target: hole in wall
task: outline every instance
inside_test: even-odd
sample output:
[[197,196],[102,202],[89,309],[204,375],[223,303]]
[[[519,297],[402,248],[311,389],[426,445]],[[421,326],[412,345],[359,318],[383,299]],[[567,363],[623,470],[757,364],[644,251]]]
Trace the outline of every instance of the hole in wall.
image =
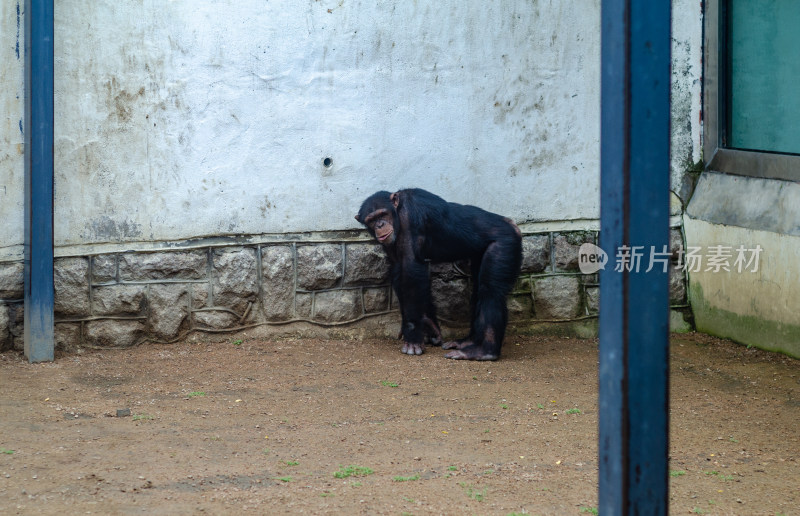
[[331,157],[325,157],[323,160],[323,165],[325,168],[329,168],[333,165],[333,161]]

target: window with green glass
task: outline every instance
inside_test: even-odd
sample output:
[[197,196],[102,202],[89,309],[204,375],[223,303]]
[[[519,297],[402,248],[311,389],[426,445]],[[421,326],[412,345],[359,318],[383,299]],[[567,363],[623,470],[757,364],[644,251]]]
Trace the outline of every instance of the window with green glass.
[[795,154],[800,154],[800,0],[729,0],[727,8],[727,68],[728,72],[727,101],[727,142],[723,143],[728,148]]

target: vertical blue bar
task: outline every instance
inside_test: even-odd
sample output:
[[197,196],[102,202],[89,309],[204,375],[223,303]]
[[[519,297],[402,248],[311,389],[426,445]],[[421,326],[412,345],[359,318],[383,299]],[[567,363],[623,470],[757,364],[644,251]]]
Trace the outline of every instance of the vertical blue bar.
[[614,251],[627,241],[629,164],[628,159],[629,138],[628,45],[628,0],[603,0],[601,17],[602,33],[601,60],[601,226],[599,246],[611,255],[605,269],[600,270],[599,355],[599,479],[599,513],[605,515],[618,515],[624,513],[627,497],[627,414],[626,382],[627,336],[627,298],[625,294],[626,276],[614,271]]
[[[630,16],[630,140],[629,233],[631,245],[642,245],[648,257],[652,248],[661,252],[669,239],[669,196],[670,80],[671,8],[669,0],[632,0]],[[628,361],[629,507],[632,514],[666,515],[668,500],[668,400],[669,332],[668,274],[659,266],[645,274],[646,263],[640,271],[629,274],[628,297]]]
[[[607,268],[601,272],[599,399],[599,514],[666,514],[668,506],[668,274],[658,266],[646,273],[652,248],[659,252],[669,243],[669,146],[670,30],[671,8],[669,0],[604,0],[602,5],[601,210],[600,247],[610,255]],[[643,261],[637,270],[615,272],[616,256],[622,245],[639,246]]]
[[53,0],[27,0],[25,4],[25,153],[25,259],[24,352],[30,362],[48,361],[54,359],[53,215],[54,77],[54,20]]

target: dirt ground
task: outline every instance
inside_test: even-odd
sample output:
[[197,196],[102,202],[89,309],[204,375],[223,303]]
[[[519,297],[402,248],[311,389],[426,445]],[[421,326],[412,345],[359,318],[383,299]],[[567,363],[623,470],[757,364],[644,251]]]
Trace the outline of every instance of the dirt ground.
[[[143,345],[134,349],[94,351],[60,357],[53,363],[29,364],[17,353],[0,354],[0,513],[5,514],[429,514],[597,514],[597,341],[545,337],[509,337],[500,362],[484,363],[445,360],[441,349],[431,348],[419,358],[400,354],[398,341],[255,340],[243,335],[213,342],[201,335],[174,345]],[[800,515],[800,361],[696,334],[672,337],[670,507],[672,514]]]

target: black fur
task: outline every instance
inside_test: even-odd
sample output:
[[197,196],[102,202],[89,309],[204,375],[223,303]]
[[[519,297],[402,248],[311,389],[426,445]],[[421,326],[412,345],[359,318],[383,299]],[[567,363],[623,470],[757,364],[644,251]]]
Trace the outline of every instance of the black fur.
[[470,259],[473,279],[473,290],[471,298],[471,330],[468,338],[445,344],[446,349],[456,349],[446,355],[450,358],[493,360],[499,358],[507,322],[506,297],[514,286],[521,264],[521,238],[519,230],[509,219],[474,206],[451,203],[423,189],[405,189],[392,194],[386,191],[377,192],[364,201],[356,218],[375,236],[374,219],[367,220],[371,214],[382,213],[391,220],[394,233],[383,245],[391,264],[392,284],[400,302],[402,317],[403,351],[412,354],[421,354],[426,335],[434,340],[439,333],[435,312],[430,293],[430,281],[426,262],[449,262]]

